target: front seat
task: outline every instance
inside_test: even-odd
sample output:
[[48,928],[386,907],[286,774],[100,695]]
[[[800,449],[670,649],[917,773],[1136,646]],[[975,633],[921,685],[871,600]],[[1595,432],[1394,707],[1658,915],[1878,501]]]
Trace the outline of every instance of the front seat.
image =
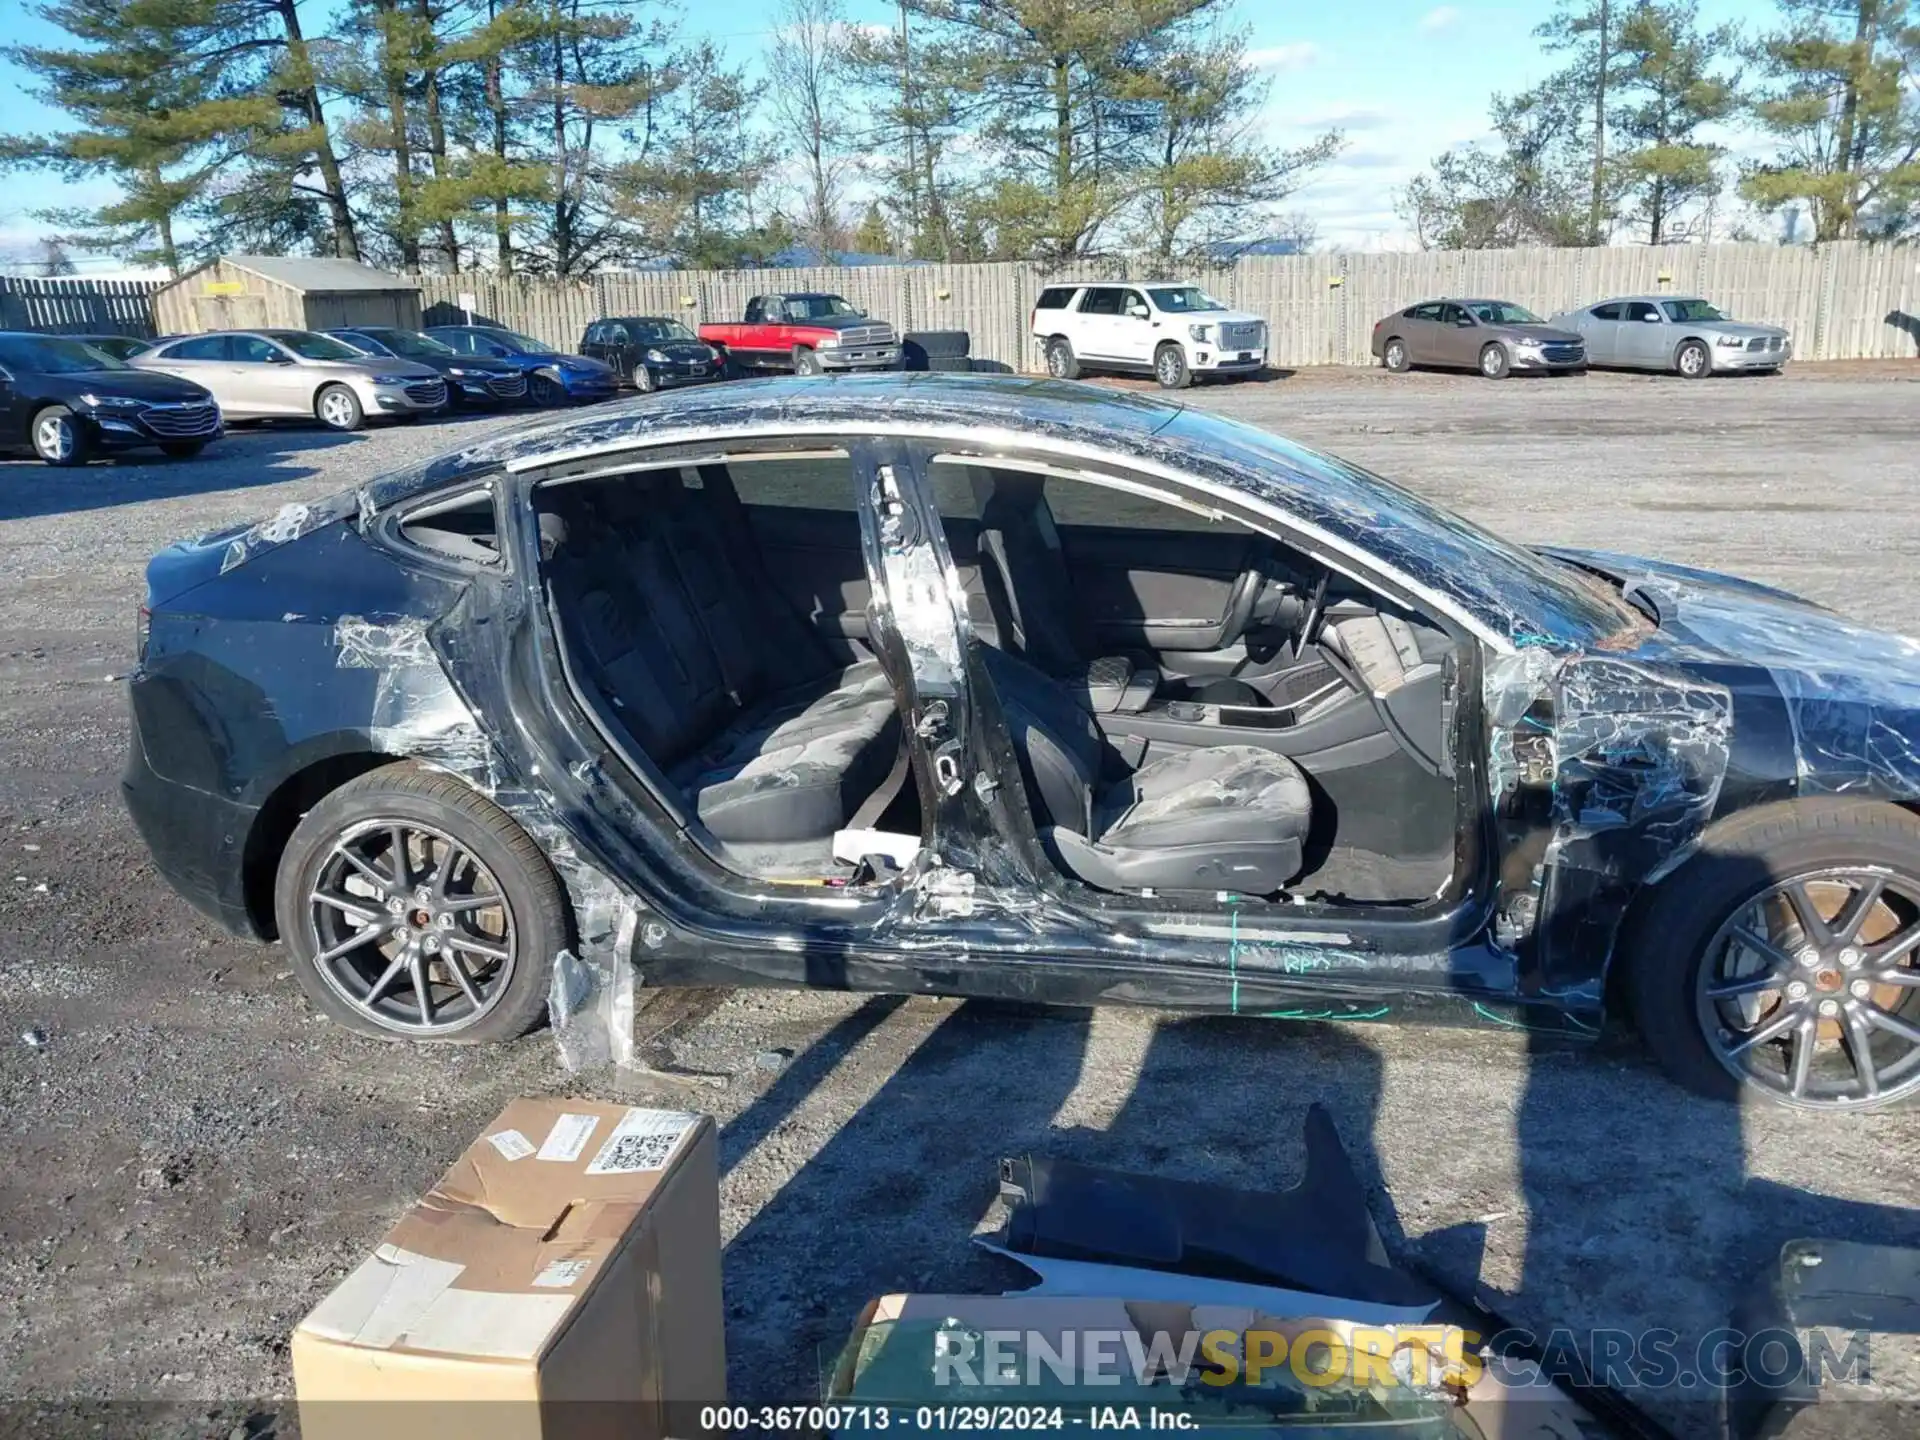
[[1226,745],[1177,752],[1118,778],[1102,780],[1102,760],[1109,752],[1091,717],[1063,685],[1005,652],[983,646],[980,652],[1002,705],[1042,843],[1061,870],[1102,890],[1226,890],[1259,895],[1276,893],[1300,872],[1312,802],[1305,777],[1291,759],[1256,747]]

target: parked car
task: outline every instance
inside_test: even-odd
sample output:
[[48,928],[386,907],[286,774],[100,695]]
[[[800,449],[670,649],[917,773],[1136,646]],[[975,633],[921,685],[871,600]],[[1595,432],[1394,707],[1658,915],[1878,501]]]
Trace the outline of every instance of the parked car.
[[582,403],[608,399],[617,391],[617,379],[612,369],[600,360],[559,352],[539,340],[496,326],[433,326],[423,332],[461,355],[503,360],[518,367],[526,378],[529,399],[537,406],[553,407],[570,403]]
[[410,360],[437,371],[446,383],[449,406],[494,406],[521,402],[527,397],[527,378],[518,365],[488,356],[463,355],[431,337],[411,329],[382,326],[357,326],[324,332],[366,355]]
[[1389,370],[1401,374],[1417,365],[1476,369],[1487,378],[1500,379],[1515,371],[1570,372],[1584,369],[1589,360],[1580,333],[1550,325],[1523,307],[1507,301],[1466,299],[1423,302],[1400,310],[1374,324],[1370,350]]
[[148,348],[153,342],[142,338],[116,335],[87,335],[68,337],[78,340],[119,360],[126,360]]
[[178,459],[195,455],[222,432],[222,416],[210,392],[196,384],[130,369],[124,362],[76,338],[23,332],[0,332],[0,449],[29,450],[49,465],[78,466],[104,451],[153,446]]
[[1030,332],[1041,344],[1048,373],[1059,379],[1075,379],[1084,370],[1152,374],[1165,389],[1185,388],[1197,377],[1254,375],[1266,368],[1269,334],[1265,320],[1253,313],[1232,310],[1195,284],[1051,285],[1042,291],[1030,316]]
[[445,383],[434,369],[416,362],[369,356],[328,335],[293,328],[214,332],[157,344],[127,362],[137,368],[179,376],[211,390],[227,420],[313,418],[332,430],[359,430],[369,416],[407,419],[441,410],[447,399]]
[[813,291],[759,295],[748,300],[742,322],[710,323],[699,326],[698,336],[721,353],[733,374],[759,370],[787,371],[809,377],[831,371],[883,370],[899,367],[900,343],[891,324],[874,320],[841,296]]
[[1583,335],[1591,365],[1660,370],[1696,379],[1723,372],[1754,371],[1778,373],[1792,357],[1790,333],[1777,326],[1736,322],[1704,298],[1666,295],[1615,298],[1555,316],[1552,323]]
[[621,317],[594,321],[587,326],[580,345],[580,353],[608,364],[622,380],[643,392],[692,384],[708,383],[726,378],[721,353],[701,340],[683,324],[669,317]]
[[1212,412],[1049,381],[923,374],[659,395],[652,404],[494,436],[348,492],[168,548],[148,565],[125,797],[163,875],[197,906],[239,933],[281,937],[313,1003],[368,1035],[474,1041],[514,1036],[541,1016],[556,963],[580,1013],[594,1013],[594,970],[657,984],[772,984],[1141,1004],[1265,1017],[1373,1019],[1427,1014],[1588,1035],[1629,1014],[1673,1075],[1705,1091],[1848,1112],[1920,1094],[1920,650],[1775,589],[1655,560],[1513,545],[1387,481]]

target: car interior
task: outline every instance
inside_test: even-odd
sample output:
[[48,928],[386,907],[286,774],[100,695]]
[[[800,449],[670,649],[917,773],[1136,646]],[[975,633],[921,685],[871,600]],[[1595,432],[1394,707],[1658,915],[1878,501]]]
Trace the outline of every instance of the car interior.
[[[943,454],[927,467],[980,660],[1013,743],[1039,840],[1062,874],[1097,890],[1144,895],[1230,892],[1255,900],[1417,904],[1445,891],[1454,870],[1456,791],[1448,745],[1456,642],[1439,626],[1220,513],[1038,467]],[[543,484],[536,493],[544,590],[571,683],[606,739],[724,865],[759,880],[833,884],[872,872],[848,836],[920,837],[921,820],[891,683],[869,643],[869,584],[846,454],[766,454]],[[456,507],[441,542],[433,519],[408,522],[414,544],[488,551]]]

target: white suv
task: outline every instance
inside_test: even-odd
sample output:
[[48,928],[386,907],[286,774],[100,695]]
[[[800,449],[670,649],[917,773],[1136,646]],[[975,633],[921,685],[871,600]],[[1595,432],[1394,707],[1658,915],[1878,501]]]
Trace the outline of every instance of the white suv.
[[1152,374],[1165,389],[1185,388],[1196,376],[1257,374],[1265,367],[1268,350],[1267,324],[1259,315],[1229,309],[1199,286],[1187,283],[1150,282],[1126,284],[1062,284],[1043,289],[1030,318],[1030,332],[1040,344],[1048,373],[1060,379],[1076,379],[1083,369]]

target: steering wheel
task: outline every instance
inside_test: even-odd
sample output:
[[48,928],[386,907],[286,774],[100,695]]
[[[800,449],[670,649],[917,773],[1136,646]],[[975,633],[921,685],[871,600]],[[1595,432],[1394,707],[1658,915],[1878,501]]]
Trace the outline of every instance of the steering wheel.
[[1303,658],[1306,647],[1315,640],[1324,618],[1326,606],[1326,599],[1331,572],[1323,567],[1312,592],[1307,611],[1299,630],[1294,650],[1295,661]]
[[1239,576],[1230,592],[1217,646],[1223,649],[1233,644],[1245,634],[1256,607],[1268,583],[1268,578],[1256,558]]

